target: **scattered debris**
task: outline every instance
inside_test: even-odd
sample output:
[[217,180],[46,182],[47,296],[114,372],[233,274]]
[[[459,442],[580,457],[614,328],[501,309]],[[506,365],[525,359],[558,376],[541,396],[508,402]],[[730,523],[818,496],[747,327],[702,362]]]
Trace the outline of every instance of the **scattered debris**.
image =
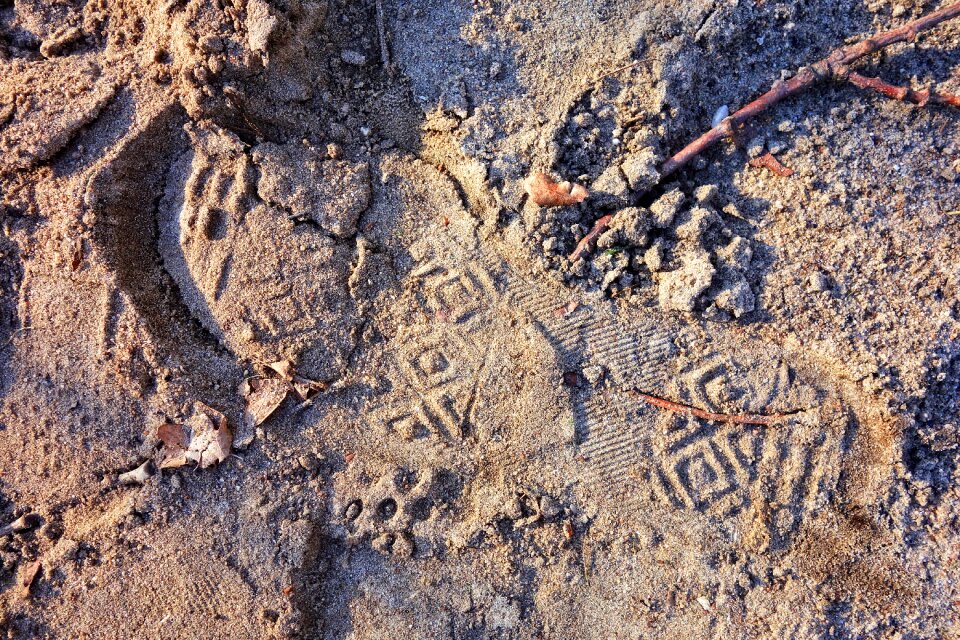
[[203,469],[225,460],[230,454],[233,438],[225,417],[221,413],[198,401],[194,401],[193,413],[184,426],[166,423],[158,429],[158,437],[164,442],[163,459],[159,467],[163,469],[181,467],[192,461]]
[[42,519],[37,513],[29,513],[22,516],[13,522],[0,528],[0,538],[10,535],[14,533],[18,533],[29,530],[39,525]]
[[708,597],[703,596],[699,596],[696,600],[700,606],[705,610],[703,611],[709,612],[713,609],[710,601]]
[[554,207],[572,205],[582,202],[589,196],[586,188],[580,185],[573,184],[567,181],[557,183],[550,175],[543,173],[534,173],[525,179],[523,185],[526,192],[537,205],[543,207]]
[[133,470],[123,473],[118,476],[118,481],[122,484],[143,484],[155,473],[155,468],[152,460],[148,460]]
[[564,522],[563,526],[564,536],[568,541],[573,539],[574,535],[574,528],[572,522],[568,520]]
[[773,425],[789,419],[793,414],[768,414],[764,415],[750,414],[723,414],[713,413],[640,392],[635,390],[633,393],[651,405],[673,412],[693,416],[707,421],[729,423],[753,425]]
[[[667,160],[660,169],[661,181],[684,167],[720,141],[734,136],[746,122],[790,97],[803,92],[828,79],[851,82],[858,86],[878,91],[894,99],[911,101],[922,106],[930,102],[960,107],[960,97],[926,90],[918,92],[894,86],[879,80],[864,77],[851,71],[850,65],[891,45],[913,41],[919,33],[933,28],[944,22],[960,17],[960,2],[956,2],[897,28],[879,33],[853,44],[837,48],[826,57],[789,75],[789,80],[776,80],[771,88],[758,98],[717,122],[715,116],[712,128],[691,142]],[[607,214],[598,219],[590,231],[569,257],[572,263],[590,254],[590,242],[606,230],[614,216]]]
[[767,151],[761,155],[750,160],[749,165],[756,168],[765,168],[777,175],[783,177],[791,177],[795,172],[781,163],[771,152]]

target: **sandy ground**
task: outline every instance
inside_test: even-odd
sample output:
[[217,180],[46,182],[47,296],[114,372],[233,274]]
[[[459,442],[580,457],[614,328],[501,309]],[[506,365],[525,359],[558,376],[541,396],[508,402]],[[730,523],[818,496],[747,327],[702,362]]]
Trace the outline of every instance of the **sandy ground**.
[[[666,157],[709,126],[718,108],[741,106],[781,76],[841,45],[937,8],[923,0],[707,1],[363,0],[6,0],[0,7],[0,524],[0,591],[0,630],[9,638],[957,638],[958,623],[958,344],[960,112],[939,106],[915,107],[834,83],[789,100],[667,181],[655,171]],[[960,92],[960,24],[950,24],[865,61],[860,71],[919,88],[933,83]],[[576,182],[592,192],[581,205],[539,208],[523,193],[523,178],[538,170]],[[767,425],[710,421],[650,405],[643,393],[715,413],[781,415]],[[617,221],[590,258],[571,263],[566,257],[598,216],[613,212]],[[765,149],[796,173],[787,178],[747,163]]]

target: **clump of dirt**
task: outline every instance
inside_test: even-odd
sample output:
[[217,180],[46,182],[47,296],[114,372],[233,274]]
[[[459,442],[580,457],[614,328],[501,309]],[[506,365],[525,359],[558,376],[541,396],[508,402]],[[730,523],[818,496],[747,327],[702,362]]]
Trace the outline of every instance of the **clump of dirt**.
[[[477,638],[610,637],[683,638],[947,637],[956,618],[958,309],[955,265],[959,112],[944,106],[912,106],[835,82],[784,103],[668,179],[661,175],[664,159],[776,80],[843,43],[918,17],[932,7],[911,2],[628,2],[233,0],[157,2],[0,1],[0,583],[0,630],[6,637]],[[953,21],[857,66],[894,82],[954,91],[958,24]],[[528,181],[542,172],[571,185],[563,206],[537,207]],[[614,216],[589,256],[567,258],[598,218]],[[793,173],[749,164],[769,152]]]

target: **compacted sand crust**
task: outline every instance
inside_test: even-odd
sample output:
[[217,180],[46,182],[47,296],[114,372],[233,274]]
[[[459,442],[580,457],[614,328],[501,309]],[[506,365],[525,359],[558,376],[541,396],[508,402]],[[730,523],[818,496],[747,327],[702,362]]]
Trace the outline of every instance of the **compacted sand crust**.
[[[958,638],[958,343],[960,112],[944,107],[918,108],[832,83],[787,102],[671,180],[658,182],[658,164],[709,124],[719,107],[736,108],[789,70],[820,58],[837,45],[905,22],[937,7],[923,0],[592,0],[382,0],[5,0],[0,15],[0,527],[26,515],[25,526],[0,537],[0,634],[13,638]],[[960,25],[950,24],[865,62],[865,72],[919,88],[934,81],[958,92]],[[159,425],[196,420],[197,402],[224,413],[234,437],[233,455],[216,465],[163,469]],[[244,419],[244,388],[284,384],[268,363],[292,362],[307,401],[291,393],[261,425]],[[592,189],[581,205],[541,210],[523,195],[523,178],[542,170]],[[638,391],[718,413],[787,414],[771,425],[710,422],[651,406]],[[565,258],[596,217],[615,210],[618,220],[592,257],[572,264]],[[766,148],[796,173],[787,179],[746,163]],[[148,461],[143,479],[120,476]]]

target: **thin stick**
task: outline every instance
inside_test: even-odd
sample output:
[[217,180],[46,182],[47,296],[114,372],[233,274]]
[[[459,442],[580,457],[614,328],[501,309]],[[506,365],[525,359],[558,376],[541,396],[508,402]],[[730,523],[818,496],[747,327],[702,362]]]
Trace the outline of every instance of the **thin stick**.
[[624,71],[635,67],[648,60],[648,58],[642,58],[642,59],[634,61],[628,64],[623,65],[605,73],[596,78],[593,83],[594,85],[598,84],[605,79]]
[[772,425],[787,420],[793,414],[768,414],[764,415],[746,414],[721,414],[709,412],[637,391],[633,392],[649,404],[673,412],[688,415],[709,421],[751,425]]
[[795,172],[781,163],[773,154],[768,151],[760,156],[750,160],[748,164],[753,167],[760,168],[765,168],[777,175],[783,177],[791,177]]
[[906,87],[897,86],[886,82],[879,78],[865,76],[851,71],[847,79],[852,84],[862,89],[872,90],[882,94],[892,99],[908,102],[923,106],[929,103],[950,105],[960,108],[960,96],[953,94],[939,92],[933,89],[927,89],[916,91]]
[[378,37],[381,56],[381,61],[383,66],[392,77],[393,71],[390,59],[390,55],[386,37],[385,17],[382,0],[376,0],[376,17],[378,33]]
[[[900,42],[913,41],[919,33],[960,16],[960,2],[954,2],[939,10],[897,28],[877,34],[858,43],[836,49],[825,58],[809,66],[799,69],[793,77],[786,81],[776,81],[770,90],[729,116],[668,159],[660,169],[661,181],[674,173],[721,140],[732,136],[745,122],[769,109],[785,99],[802,92],[827,79],[848,80],[850,75],[849,65],[884,48]],[[607,215],[598,220],[586,237],[595,238],[605,231],[613,216]],[[587,256],[590,251],[590,243],[581,241],[569,258],[572,263]],[[955,103],[944,100],[948,104]]]

